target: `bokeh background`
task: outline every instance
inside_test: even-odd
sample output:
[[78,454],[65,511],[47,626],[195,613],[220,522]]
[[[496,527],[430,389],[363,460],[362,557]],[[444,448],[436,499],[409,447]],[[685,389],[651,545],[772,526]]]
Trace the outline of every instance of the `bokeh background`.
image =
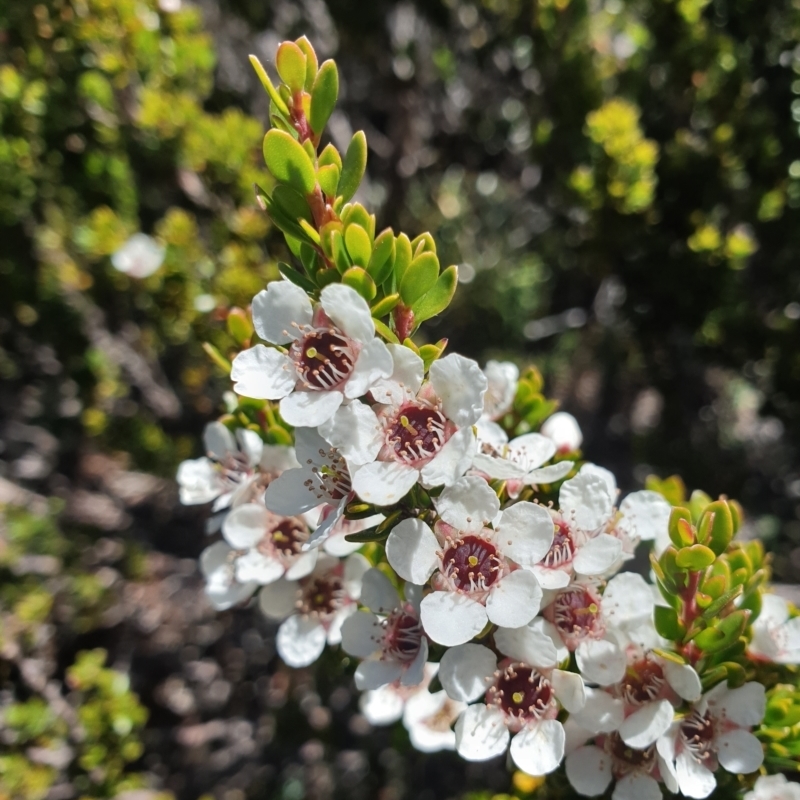
[[[504,764],[467,765],[452,754],[415,755],[402,729],[372,729],[358,711],[346,661],[329,655],[313,669],[289,672],[275,656],[270,625],[248,609],[215,614],[204,601],[195,558],[206,544],[203,509],[180,507],[173,478],[179,460],[199,454],[202,426],[219,412],[227,381],[201,348],[208,341],[224,352],[233,347],[224,322],[229,307],[244,306],[289,256],[254,201],[252,185],[264,175],[260,152],[268,102],[245,57],[252,52],[269,64],[280,40],[306,34],[322,57],[336,57],[343,85],[329,134],[341,149],[355,129],[365,130],[371,151],[361,200],[395,231],[433,231],[445,263],[459,263],[461,286],[449,311],[421,332],[481,361],[496,356],[539,366],[552,396],[582,423],[585,456],[614,470],[624,491],[641,487],[648,475],[682,474],[687,486],[740,499],[752,534],[765,538],[779,583],[800,581],[800,8],[791,0],[201,0],[6,0],[0,11],[0,799],[187,798],[487,798],[509,792],[523,798],[534,786],[513,781]],[[113,269],[110,256],[137,230],[153,235],[167,250],[157,273],[139,280]],[[557,780],[537,797],[565,797]]]

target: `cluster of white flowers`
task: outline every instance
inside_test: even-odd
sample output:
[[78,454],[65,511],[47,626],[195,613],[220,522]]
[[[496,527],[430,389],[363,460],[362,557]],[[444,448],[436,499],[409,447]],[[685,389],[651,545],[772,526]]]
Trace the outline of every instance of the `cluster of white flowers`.
[[[551,416],[540,429],[510,440],[499,422],[512,410],[519,374],[514,365],[491,361],[483,372],[475,362],[452,353],[436,359],[427,371],[415,349],[378,338],[368,304],[354,289],[340,283],[324,287],[317,305],[298,286],[280,280],[258,294],[252,304],[254,328],[263,340],[234,359],[231,374],[239,396],[277,402],[283,420],[295,427],[295,448],[264,445],[257,432],[211,424],[205,435],[207,457],[183,463],[178,475],[183,503],[214,502],[223,538],[204,551],[201,562],[210,601],[220,610],[242,602],[258,591],[258,607],[279,624],[276,649],[287,664],[297,667],[313,664],[327,645],[339,646],[359,663],[354,673],[364,715],[376,725],[403,719],[414,746],[422,750],[455,749],[465,760],[480,761],[508,752],[516,767],[535,777],[551,773],[566,759],[566,775],[579,795],[599,796],[615,781],[613,800],[660,798],[661,788],[699,799],[713,792],[717,767],[746,775],[762,766],[763,749],[751,731],[765,716],[764,687],[754,681],[730,690],[724,682],[705,692],[694,666],[670,655],[654,626],[656,592],[641,575],[621,570],[642,540],[662,551],[669,541],[670,506],[659,493],[638,490],[619,501],[616,481],[606,469],[570,460],[583,438],[573,417],[562,412]],[[784,663],[800,662],[800,623],[777,598],[768,597],[751,649],[753,656]],[[386,526],[385,562],[368,561],[348,535]],[[428,690],[434,678],[442,689]]]

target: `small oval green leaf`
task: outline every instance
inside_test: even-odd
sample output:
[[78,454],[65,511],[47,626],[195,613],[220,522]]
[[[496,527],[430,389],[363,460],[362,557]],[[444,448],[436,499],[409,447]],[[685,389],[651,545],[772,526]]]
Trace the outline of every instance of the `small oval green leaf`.
[[315,170],[311,160],[301,144],[288,133],[274,129],[267,132],[264,138],[263,147],[265,161],[269,170],[278,181],[286,184],[305,195],[310,194],[314,190],[316,183]]
[[323,192],[328,198],[332,198],[336,196],[337,189],[339,181],[340,173],[339,167],[334,164],[319,166],[317,173],[317,180]]
[[352,262],[360,267],[366,269],[370,259],[372,251],[372,247],[368,233],[360,226],[356,224],[349,224],[345,230],[345,242],[349,256]]
[[428,292],[435,284],[439,274],[439,261],[435,254],[426,252],[413,259],[398,286],[403,303],[407,306],[411,306]]
[[326,60],[320,67],[313,84],[311,91],[311,99],[309,119],[312,129],[317,136],[321,135],[337,102],[339,87],[339,80],[337,67],[333,60]]
[[298,45],[290,41],[284,41],[278,47],[275,64],[282,81],[288,86],[292,93],[302,91],[305,85],[307,62],[305,55]]
[[456,290],[458,279],[456,266],[452,265],[442,272],[433,288],[412,307],[417,325],[439,314],[449,305]]
[[343,161],[343,166],[338,189],[340,197],[346,202],[350,200],[356,192],[365,173],[367,162],[367,140],[363,131],[358,131],[353,136],[349,145]]
[[375,297],[377,293],[377,288],[374,282],[367,272],[362,267],[354,266],[347,270],[342,276],[342,282],[356,290],[367,302],[371,302]]
[[714,563],[716,556],[712,550],[704,545],[700,544],[694,544],[689,547],[685,547],[679,550],[676,557],[676,563],[679,568],[695,571],[702,570]]

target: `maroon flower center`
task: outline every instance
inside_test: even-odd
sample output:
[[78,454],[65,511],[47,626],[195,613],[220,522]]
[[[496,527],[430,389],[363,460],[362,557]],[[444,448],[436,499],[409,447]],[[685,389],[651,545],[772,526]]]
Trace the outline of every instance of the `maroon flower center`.
[[442,560],[444,573],[451,581],[456,589],[467,592],[487,589],[499,578],[500,562],[496,548],[490,543],[478,536],[470,535],[460,539],[445,550]]
[[352,481],[344,458],[336,451],[332,449],[327,451],[321,449],[317,452],[321,460],[329,463],[320,465],[314,465],[310,458],[307,462],[316,480],[307,477],[303,485],[321,501],[331,501],[335,503],[347,496],[351,491]]
[[572,562],[575,551],[575,545],[573,536],[567,523],[563,521],[557,521],[555,524],[555,529],[553,541],[551,546],[543,561],[544,566],[556,569]]
[[703,714],[694,709],[682,722],[680,728],[680,736],[686,748],[701,761],[712,752],[714,734],[713,722],[708,712]]
[[386,630],[384,641],[384,650],[397,660],[405,663],[413,661],[419,652],[423,634],[421,624],[416,617],[402,610],[396,610],[385,621]]
[[[268,534],[263,545],[265,550],[268,546],[268,541],[279,552],[286,556],[296,555],[301,552],[302,546],[309,538],[309,530],[306,524],[300,519],[295,517],[281,519]],[[259,550],[263,549],[260,544]]]
[[566,589],[558,594],[554,602],[553,622],[562,635],[581,638],[593,635],[600,626],[600,609],[597,597],[586,587],[576,585]]
[[625,744],[618,732],[614,732],[605,737],[604,748],[614,761],[613,769],[618,778],[637,769],[651,772],[656,762],[656,748],[654,744],[643,750],[632,748]]
[[541,719],[554,702],[554,694],[550,682],[536,670],[519,663],[515,663],[508,666],[496,676],[494,683],[487,692],[486,698],[487,704],[497,706],[508,716],[521,721],[528,721]]
[[337,575],[323,575],[309,578],[304,585],[299,609],[301,613],[323,617],[330,617],[343,606],[345,597],[343,582]]
[[624,677],[619,686],[619,695],[628,703],[634,705],[641,705],[652,701],[660,695],[666,683],[662,667],[648,655],[628,667]]
[[352,342],[340,333],[330,330],[313,330],[291,346],[291,355],[297,370],[306,388],[313,391],[323,391],[337,388],[349,378],[353,371],[357,354]]
[[390,423],[386,432],[387,440],[393,451],[396,460],[411,465],[431,458],[441,449],[445,442],[446,417],[438,410],[419,405],[405,405]]

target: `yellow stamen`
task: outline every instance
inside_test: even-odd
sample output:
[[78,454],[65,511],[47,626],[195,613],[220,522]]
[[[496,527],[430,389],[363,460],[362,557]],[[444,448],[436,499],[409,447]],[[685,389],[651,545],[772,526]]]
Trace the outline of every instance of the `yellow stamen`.
[[515,692],[512,696],[512,701],[517,705],[521,704],[524,699],[524,694],[521,692]]
[[471,567],[474,567],[478,565],[479,561],[477,557],[473,556],[469,556],[468,558],[468,562]]
[[413,435],[417,435],[417,431],[405,415],[401,415],[400,420],[400,424]]
[[309,347],[306,351],[306,356],[309,358],[316,358],[318,355],[318,351],[313,347]]

